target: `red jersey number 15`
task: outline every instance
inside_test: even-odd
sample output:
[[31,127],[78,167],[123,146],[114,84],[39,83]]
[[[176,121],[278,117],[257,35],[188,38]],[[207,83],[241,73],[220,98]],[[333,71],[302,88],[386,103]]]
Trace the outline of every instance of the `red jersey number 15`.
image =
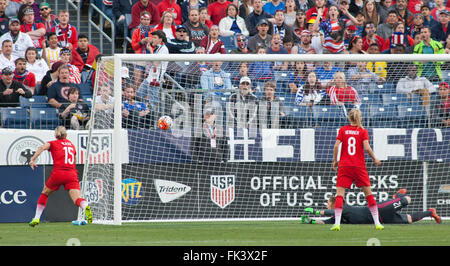
[[65,154],[65,164],[69,164],[71,165],[75,163],[75,156],[73,147],[69,147],[65,146],[66,147],[63,147]]

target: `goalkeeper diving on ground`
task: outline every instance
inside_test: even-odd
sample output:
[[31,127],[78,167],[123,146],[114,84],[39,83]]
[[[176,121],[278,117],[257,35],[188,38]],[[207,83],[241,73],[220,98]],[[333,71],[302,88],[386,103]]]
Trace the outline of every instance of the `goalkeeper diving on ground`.
[[[434,208],[431,208],[426,211],[422,211],[409,213],[400,213],[400,211],[411,203],[411,197],[407,196],[407,189],[401,189],[396,193],[395,193],[392,200],[385,201],[378,203],[378,209],[380,222],[387,224],[411,224],[421,220],[425,217],[432,217],[437,223],[441,223],[441,219]],[[326,210],[318,210],[311,208],[306,208],[304,211],[308,213],[309,215],[301,215],[301,223],[312,224],[335,224],[334,215],[335,196],[331,196],[328,201]],[[342,222],[348,224],[373,224],[372,214],[367,206],[351,206],[344,203],[342,214]],[[324,220],[317,220],[308,216],[310,215],[321,216],[331,217]]]

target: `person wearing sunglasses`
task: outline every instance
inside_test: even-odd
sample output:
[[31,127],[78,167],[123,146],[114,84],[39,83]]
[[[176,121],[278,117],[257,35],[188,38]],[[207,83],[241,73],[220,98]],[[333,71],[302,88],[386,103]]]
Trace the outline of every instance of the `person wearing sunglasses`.
[[42,2],[39,6],[40,19],[37,19],[37,22],[43,23],[45,25],[46,33],[49,33],[54,26],[58,23],[58,20],[56,15],[51,13],[53,11],[52,10],[50,6],[47,2]]

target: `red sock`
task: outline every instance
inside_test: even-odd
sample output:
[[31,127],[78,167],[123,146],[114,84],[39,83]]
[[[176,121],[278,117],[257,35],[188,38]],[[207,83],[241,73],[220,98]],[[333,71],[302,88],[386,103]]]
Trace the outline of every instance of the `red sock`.
[[48,196],[42,193],[39,198],[37,204],[40,205],[45,206],[47,202]]
[[335,208],[343,208],[343,197],[341,196],[336,196],[335,204]]
[[369,208],[375,205],[377,205],[376,201],[373,195],[374,194],[371,194],[367,196],[366,199],[368,203]]
[[81,206],[81,203],[86,200],[84,199],[80,197],[80,198],[77,199],[75,203],[78,207],[82,207],[83,209],[83,206]]

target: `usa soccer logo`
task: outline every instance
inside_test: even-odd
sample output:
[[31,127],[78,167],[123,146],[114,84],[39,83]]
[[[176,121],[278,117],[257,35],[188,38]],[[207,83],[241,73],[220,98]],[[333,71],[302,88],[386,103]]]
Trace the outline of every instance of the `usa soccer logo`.
[[229,205],[234,201],[235,197],[235,175],[226,175],[224,176],[211,176],[211,183],[210,187],[211,199],[216,205],[223,209]]

